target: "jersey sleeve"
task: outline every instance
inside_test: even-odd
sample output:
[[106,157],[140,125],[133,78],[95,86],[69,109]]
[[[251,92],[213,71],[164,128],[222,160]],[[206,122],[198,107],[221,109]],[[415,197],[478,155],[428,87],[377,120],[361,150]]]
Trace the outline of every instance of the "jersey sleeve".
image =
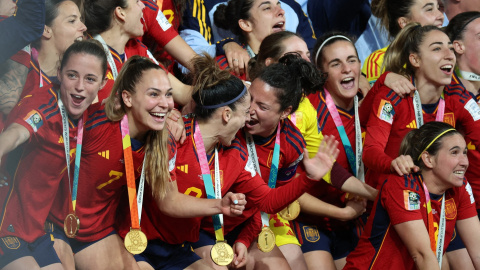
[[377,80],[368,93],[362,100],[361,102],[361,106],[359,108],[359,117],[362,128],[366,126],[369,118],[371,109],[373,105],[373,102],[375,97],[379,91],[384,85],[385,79],[389,72],[384,72]]
[[243,229],[242,229],[235,242],[240,242],[244,244],[247,248],[248,249],[253,241],[254,241],[260,232],[262,227],[262,225],[261,216],[259,211],[258,211],[248,219]]
[[460,115],[459,121],[464,132],[465,132],[464,136],[470,140],[475,146],[476,150],[472,150],[477,152],[480,147],[480,107],[472,97],[467,93],[464,88],[464,93],[461,95],[465,97],[463,108]]
[[177,153],[177,149],[175,140],[172,134],[169,132],[168,146],[169,148],[169,159],[168,168],[170,175],[170,181],[176,181],[176,165],[175,167]]
[[[384,152],[391,131],[395,116],[395,109],[394,104],[392,104],[386,96],[380,93],[375,96],[373,103],[373,105],[370,110],[370,114],[367,125],[365,139],[363,154],[363,160],[366,167],[377,172],[381,172],[390,173],[390,165],[393,159]],[[388,88],[384,86],[383,88],[388,90]]]
[[144,31],[145,29],[145,34],[151,36],[159,46],[163,47],[171,41],[174,37],[179,36],[177,32],[154,1],[150,0],[141,0],[145,5],[143,12],[145,22]]
[[421,196],[422,190],[415,190],[405,187],[405,183],[408,179],[408,176],[401,177],[391,174],[383,185],[380,198],[383,208],[385,208],[388,213],[392,225],[395,225],[409,221],[416,220],[422,220]]
[[367,79],[371,84],[376,82],[377,79],[381,76],[382,72],[381,68],[386,50],[386,48],[383,48],[372,53],[368,56],[362,68],[362,73],[365,74]]
[[299,22],[297,28],[297,33],[302,36],[307,45],[309,50],[312,52],[316,42],[316,38],[313,27],[310,23],[308,16],[303,11],[300,5],[296,1],[292,1],[292,3],[288,2],[288,3],[293,9],[298,17]]
[[459,188],[458,187],[459,195],[459,201],[457,207],[458,207],[457,212],[457,220],[467,219],[472,217],[477,216],[477,214],[475,204],[475,200],[474,198],[472,189],[469,183],[465,180],[463,186]]

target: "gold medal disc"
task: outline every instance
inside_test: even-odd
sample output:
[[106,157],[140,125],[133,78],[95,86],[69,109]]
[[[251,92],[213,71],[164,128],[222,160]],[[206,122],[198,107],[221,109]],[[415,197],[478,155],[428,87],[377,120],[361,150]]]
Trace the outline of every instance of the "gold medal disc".
[[211,252],[211,257],[214,263],[220,266],[226,266],[230,264],[233,260],[234,256],[234,253],[232,247],[225,242],[221,241],[219,242],[218,242],[212,247]]
[[279,212],[279,215],[286,220],[293,220],[298,217],[298,216],[300,213],[300,203],[296,200],[293,202],[284,209],[283,210]]
[[130,230],[125,237],[124,242],[124,244],[127,250],[128,251],[132,254],[136,255],[141,253],[146,249],[147,245],[147,238],[145,234],[139,229],[130,229]]
[[257,245],[260,251],[264,252],[268,252],[272,251],[276,244],[275,234],[273,232],[269,227],[263,227],[263,228],[258,237],[258,241]]
[[80,228],[80,221],[78,217],[73,213],[69,213],[71,214],[68,214],[64,221],[64,231],[67,237],[70,238],[75,238],[75,237],[78,232]]

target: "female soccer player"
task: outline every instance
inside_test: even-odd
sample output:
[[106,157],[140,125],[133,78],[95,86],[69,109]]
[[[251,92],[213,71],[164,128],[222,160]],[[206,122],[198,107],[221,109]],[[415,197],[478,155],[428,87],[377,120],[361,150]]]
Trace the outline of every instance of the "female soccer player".
[[454,233],[455,226],[465,245],[476,269],[480,268],[480,224],[475,211],[475,206],[471,188],[464,176],[468,166],[467,147],[462,135],[450,125],[440,122],[430,122],[417,129],[412,130],[403,140],[400,154],[411,156],[415,165],[419,167],[420,171],[400,176],[394,173],[390,174],[382,186],[364,232],[361,237],[358,246],[347,258],[347,266],[343,269],[440,269],[442,256]]
[[[455,64],[455,57],[451,43],[447,35],[434,26],[420,26],[416,24],[410,24],[404,28],[390,46],[385,57],[385,63],[386,71],[390,71],[410,77],[417,90],[413,97],[409,96],[402,99],[387,87],[382,85],[373,99],[373,106],[360,108],[369,113],[363,156],[364,163],[369,169],[366,176],[367,183],[379,189],[386,178],[385,174],[395,172],[401,175],[419,170],[410,156],[400,155],[398,151],[402,139],[409,130],[420,127],[424,122],[437,121],[445,122],[454,125],[462,131],[475,147],[480,143],[479,125],[480,111],[478,106],[456,77],[452,76]],[[450,244],[448,251],[465,250],[458,246]],[[383,81],[385,74],[379,78],[378,83]],[[456,255],[448,257],[460,258]]]
[[[85,23],[88,28],[88,33],[94,38],[98,40],[102,43],[107,54],[109,65],[107,76],[110,80],[106,88],[100,91],[98,97],[100,101],[108,97],[113,84],[113,80],[116,79],[121,68],[128,58],[137,55],[148,57],[157,64],[157,62],[147,49],[145,45],[135,38],[143,36],[142,11],[145,7],[142,1],[132,0],[106,0],[102,1],[88,0],[85,3]],[[187,104],[190,100],[191,96],[191,87],[183,84],[172,74],[168,74],[169,80],[172,86],[176,90],[173,97],[176,103],[183,105]]]
[[[457,61],[456,64],[455,73],[478,104],[480,100],[480,72],[480,68],[477,48],[480,42],[475,38],[480,31],[480,12],[466,12],[459,14],[452,19],[445,30],[453,44]],[[470,147],[468,153],[469,162],[472,164],[467,171],[466,175],[472,187],[476,203],[477,212],[480,213],[480,181],[476,180],[480,178],[480,167],[476,165],[480,160],[480,154],[477,149],[472,147],[471,140],[466,138],[467,143]]]
[[[442,26],[444,18],[442,13],[439,9],[439,3],[435,0],[409,0],[405,1],[399,0],[373,0],[371,6],[372,10],[372,14],[379,18],[382,26],[388,33],[391,39],[395,38],[402,28],[404,28],[409,22],[416,22],[422,25],[433,25],[438,27]],[[368,81],[372,84],[379,78],[385,69],[381,66],[388,46],[370,54],[363,65],[362,73],[366,75]]]
[[[150,237],[157,230],[165,230],[161,227],[151,228],[148,222],[150,210],[145,206],[142,216],[142,204],[135,201],[135,209],[128,207],[131,197],[134,193],[128,195],[123,192],[126,184],[128,189],[135,190],[135,178],[140,177],[138,201],[144,200],[146,205],[154,204],[164,214],[179,217],[208,216],[221,213],[229,215],[240,215],[245,204],[244,195],[227,193],[222,200],[202,200],[178,193],[175,178],[176,145],[165,126],[166,118],[173,107],[172,90],[166,72],[161,67],[145,57],[133,56],[126,62],[119,75],[106,105],[96,104],[89,111],[89,116],[86,120],[85,142],[82,147],[82,152],[78,185],[78,195],[75,200],[75,208],[71,207],[71,185],[64,185],[64,190],[57,198],[57,207],[52,208],[51,220],[54,224],[51,228],[55,237],[62,244],[56,249],[65,255],[63,261],[73,263],[76,269],[137,269],[137,263],[129,253],[114,229],[116,212],[123,201],[125,206],[119,213],[119,221],[134,229],[142,229]],[[63,229],[65,216],[74,213],[81,222],[78,232],[73,235]],[[173,254],[183,249],[187,258],[189,249],[173,245],[167,251]],[[180,260],[173,260],[169,263],[178,263]],[[131,146],[127,148],[125,144],[129,142]],[[128,176],[131,169],[132,177]],[[165,261],[163,267],[169,264]]]
[[9,194],[2,201],[3,208],[0,229],[1,245],[0,268],[5,269],[16,269],[20,268],[37,269],[42,266],[51,269],[63,269],[54,250],[50,234],[45,234],[44,225],[53,202],[63,175],[70,171],[65,169],[70,162],[70,154],[77,149],[78,137],[82,133],[84,124],[84,113],[106,81],[105,77],[107,61],[105,54],[100,46],[90,41],[82,41],[73,44],[65,52],[58,72],[59,88],[44,87],[33,95],[24,98],[12,112],[11,124],[0,136],[0,157],[4,157],[8,153],[17,148],[21,153],[21,158],[15,161],[17,154],[12,152],[2,163],[12,176]]

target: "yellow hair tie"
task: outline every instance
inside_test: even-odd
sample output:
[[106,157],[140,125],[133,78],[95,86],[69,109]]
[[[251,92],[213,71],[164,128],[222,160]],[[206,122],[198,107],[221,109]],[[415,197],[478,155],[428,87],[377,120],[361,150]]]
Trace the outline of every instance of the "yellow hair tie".
[[423,151],[422,151],[417,160],[420,160],[421,156],[422,156],[423,152],[427,151],[430,146],[438,139],[445,134],[450,131],[456,131],[456,129],[452,128],[450,129],[448,129],[441,133],[431,141]]

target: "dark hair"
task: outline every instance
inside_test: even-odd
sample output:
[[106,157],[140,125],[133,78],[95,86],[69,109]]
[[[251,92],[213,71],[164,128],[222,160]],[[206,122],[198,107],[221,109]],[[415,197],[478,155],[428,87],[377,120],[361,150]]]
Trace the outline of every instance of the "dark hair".
[[409,60],[409,54],[414,53],[419,54],[419,49],[427,34],[432,31],[442,31],[441,29],[433,25],[421,26],[417,23],[409,23],[403,28],[391,44],[385,53],[383,65],[386,71],[390,71],[401,75],[410,76],[414,75],[415,69],[411,64]]
[[[51,27],[54,20],[58,17],[59,13],[59,7],[63,2],[70,1],[74,3],[79,7],[80,5],[80,1],[82,0],[39,0],[41,1],[45,1],[45,26],[47,26]],[[41,38],[38,39],[31,43],[33,47],[39,49],[41,46]]]
[[410,14],[410,10],[415,3],[415,0],[371,0],[371,10],[373,15],[379,18],[380,23],[386,30],[392,38],[396,36],[400,31],[401,29],[398,23],[398,19],[401,17],[408,17]]
[[81,41],[76,41],[70,46],[67,49],[64,53],[61,60],[59,69],[62,70],[69,60],[72,54],[85,54],[92,55],[96,57],[101,61],[102,75],[102,79],[105,77],[107,69],[107,58],[104,50],[102,46],[98,41],[94,40],[85,40]]
[[450,20],[448,25],[445,29],[445,31],[448,36],[452,42],[455,40],[462,40],[463,38],[464,33],[468,24],[469,24],[476,19],[480,18],[480,12],[476,11],[471,11],[469,12],[464,12],[457,15]]
[[[145,170],[146,180],[152,190],[152,194],[154,198],[163,198],[167,192],[167,184],[170,178],[168,167],[169,154],[168,153],[168,140],[169,134],[166,125],[161,131],[152,130],[148,131],[145,143]],[[122,92],[127,91],[133,95],[136,93],[135,86],[142,78],[145,72],[152,69],[163,70],[161,67],[147,58],[136,55],[129,58],[122,68],[114,84],[111,92],[105,106],[105,111],[108,118],[113,121],[120,121],[128,111],[122,97]]]
[[[313,54],[313,59],[312,59],[318,68],[323,72],[323,66],[322,68],[323,58],[323,50],[328,46],[338,41],[350,41],[355,50],[355,52],[358,58],[358,52],[355,46],[355,39],[346,33],[337,31],[335,32],[330,32],[323,35],[319,38],[318,38],[316,43],[312,52]],[[330,38],[335,36],[340,36],[331,39],[326,42],[325,41]],[[319,53],[318,51],[321,46],[321,50]],[[348,40],[344,38],[348,38],[350,40]]]
[[[192,97],[196,104],[194,112],[199,119],[206,119],[211,116],[213,112],[215,112],[217,108],[205,108],[202,106],[210,106],[224,103],[232,100],[239,96],[244,90],[245,86],[241,80],[233,75],[227,70],[221,70],[217,64],[215,59],[207,55],[203,56],[199,56],[193,57],[192,62],[195,72],[193,80],[193,92]],[[236,104],[243,101],[247,95],[247,91],[246,90],[242,97],[236,101],[228,105],[232,110],[236,110]]]
[[85,6],[84,10],[85,14],[85,25],[87,26],[88,32],[92,35],[96,35],[106,31],[111,28],[112,20],[115,8],[117,7],[128,8],[128,0],[85,0]]
[[288,54],[279,59],[279,63],[275,63],[264,68],[258,75],[256,80],[260,79],[261,80],[275,89],[277,98],[280,105],[280,111],[284,110],[290,106],[292,106],[292,113],[296,111],[302,99],[304,94],[314,93],[323,83],[322,77],[313,64],[303,59],[297,54]]
[[262,41],[257,55],[253,58],[251,58],[248,64],[249,68],[249,76],[251,80],[255,79],[260,71],[265,68],[265,62],[267,58],[272,58],[276,63],[284,52],[286,48],[282,42],[292,37],[297,37],[303,40],[303,38],[297,34],[292,32],[286,31],[281,31],[269,35]]
[[[399,155],[410,155],[415,165],[419,166],[420,168],[424,168],[424,163],[420,157],[430,143],[432,143],[426,151],[432,155],[436,155],[442,144],[445,137],[460,133],[456,130],[450,125],[443,122],[432,121],[434,122],[428,122],[418,129],[414,129],[407,134],[402,141],[400,148]],[[450,129],[450,131],[446,131]],[[445,134],[441,133],[445,132]],[[441,136],[438,138],[436,137]]]
[[243,42],[245,42],[244,34],[238,23],[239,19],[247,20],[251,17],[250,10],[252,8],[254,0],[231,0],[226,4],[220,4],[217,8],[214,14],[214,24],[218,27],[229,30],[238,37]]

